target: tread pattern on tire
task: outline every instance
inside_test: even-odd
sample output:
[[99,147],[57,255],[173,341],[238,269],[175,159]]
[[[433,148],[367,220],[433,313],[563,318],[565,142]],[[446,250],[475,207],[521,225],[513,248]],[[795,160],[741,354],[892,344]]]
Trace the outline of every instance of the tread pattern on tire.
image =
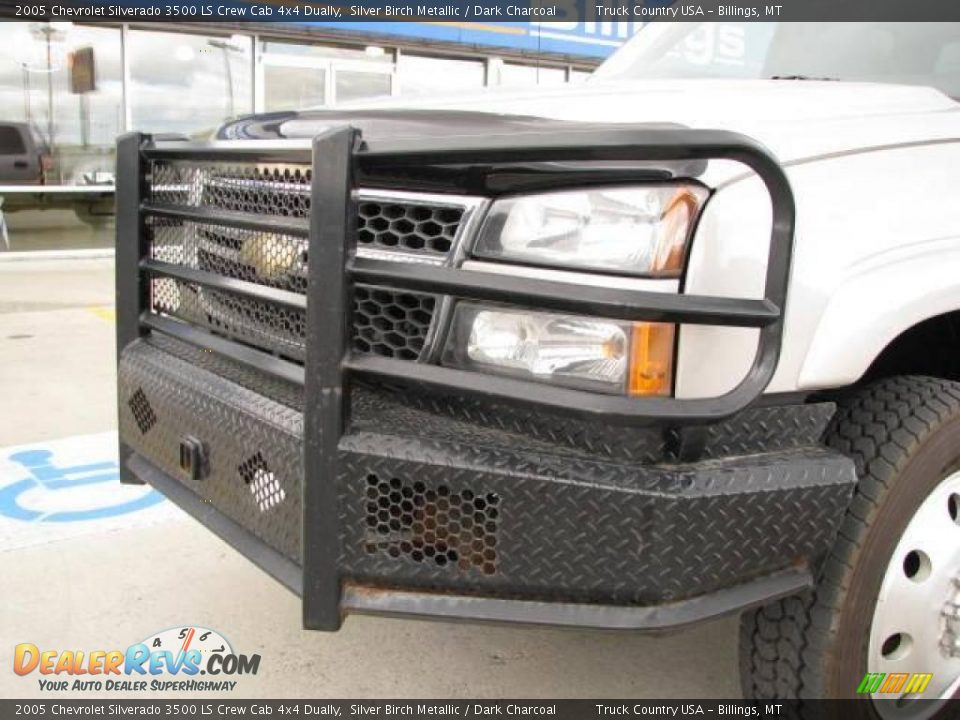
[[882,379],[839,400],[837,412],[826,432],[825,444],[848,455],[856,462],[858,482],[835,544],[821,566],[817,587],[809,592],[776,602],[743,615],[740,631],[740,673],[744,697],[762,700],[816,698],[827,697],[827,664],[838,615],[849,588],[850,573],[855,566],[865,537],[887,490],[921,443],[946,421],[960,413],[960,383],[930,377],[904,376]]

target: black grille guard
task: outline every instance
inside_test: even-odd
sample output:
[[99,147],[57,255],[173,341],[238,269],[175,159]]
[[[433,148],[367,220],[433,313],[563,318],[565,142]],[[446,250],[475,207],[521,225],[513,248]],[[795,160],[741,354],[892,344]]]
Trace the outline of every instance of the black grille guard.
[[[338,476],[338,448],[348,422],[351,382],[363,378],[463,396],[477,396],[628,424],[692,425],[723,420],[752,403],[770,383],[779,357],[795,224],[795,202],[787,178],[772,153],[750,138],[726,131],[591,125],[577,131],[397,140],[373,147],[365,146],[358,130],[342,125],[317,136],[311,144],[250,142],[211,144],[156,142],[139,132],[122,136],[117,147],[117,356],[134,340],[152,331],[167,334],[304,387],[304,478],[303,505],[303,609],[305,627],[334,629],[340,625],[341,579],[335,548],[338,542],[337,498],[333,482],[317,481]],[[650,164],[732,159],[757,173],[771,198],[772,224],[763,299],[727,298],[614,289],[491,273],[356,257],[356,178],[359,172],[426,166],[480,166],[524,162],[639,161],[646,165],[636,173],[639,181],[650,180]],[[396,359],[355,354],[350,351],[350,310],[355,282],[545,310],[626,320],[757,328],[760,334],[752,366],[740,383],[721,397],[700,399],[618,397]],[[152,205],[146,201],[148,161],[172,159],[310,163],[312,167],[310,222],[207,209]],[[306,296],[149,258],[145,219],[152,215],[307,237],[311,263]],[[307,310],[306,360],[302,366],[150,312],[150,276],[170,277],[222,291]],[[121,466],[129,459],[129,450],[121,444]]]

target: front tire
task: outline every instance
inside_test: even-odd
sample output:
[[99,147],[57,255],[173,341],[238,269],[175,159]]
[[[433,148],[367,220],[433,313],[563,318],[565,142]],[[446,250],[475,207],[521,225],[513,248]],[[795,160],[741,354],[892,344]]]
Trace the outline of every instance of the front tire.
[[[877,382],[841,400],[825,442],[855,460],[859,479],[834,547],[822,565],[815,589],[745,614],[741,622],[740,659],[744,696],[755,699],[804,699],[855,697],[867,672],[934,673],[922,698],[950,697],[960,679],[960,646],[945,650],[955,629],[960,638],[960,409],[960,383],[920,377],[894,377]],[[911,703],[912,698],[859,704],[854,717],[888,720],[929,718],[943,711],[930,703]],[[952,605],[957,604],[958,620],[948,618]],[[899,699],[899,693],[872,696]]]

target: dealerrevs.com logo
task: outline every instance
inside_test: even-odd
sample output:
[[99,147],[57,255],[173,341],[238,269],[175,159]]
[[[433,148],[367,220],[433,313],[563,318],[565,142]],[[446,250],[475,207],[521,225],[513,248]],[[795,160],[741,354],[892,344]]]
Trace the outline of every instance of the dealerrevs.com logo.
[[259,654],[247,655],[235,653],[229,642],[216,631],[198,625],[164,630],[122,650],[68,650],[42,649],[31,643],[16,644],[14,655],[14,673],[23,676],[37,675],[40,691],[154,691],[173,692],[196,691],[233,691],[238,683],[237,676],[257,674],[261,658]]

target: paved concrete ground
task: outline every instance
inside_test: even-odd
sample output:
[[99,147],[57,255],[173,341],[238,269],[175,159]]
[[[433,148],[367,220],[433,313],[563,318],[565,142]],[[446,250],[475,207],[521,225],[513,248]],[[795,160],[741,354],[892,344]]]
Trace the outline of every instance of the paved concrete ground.
[[[189,518],[171,509],[131,528],[88,523],[72,537],[41,532],[28,542],[0,545],[0,698],[41,696],[36,675],[20,678],[10,671],[14,645],[25,641],[49,649],[121,649],[158,631],[184,625],[200,625],[220,630],[238,652],[262,655],[260,674],[242,680],[231,697],[588,697],[627,698],[737,697],[736,620],[730,619],[680,633],[660,637],[550,629],[480,626],[349,617],[342,631],[333,635],[302,632],[298,600]],[[109,261],[0,263],[0,456],[7,446],[113,429],[114,423],[112,277]]]
[[115,372],[111,357],[115,346],[112,316],[113,297],[112,260],[76,261],[0,261],[0,447],[34,441],[106,430],[115,427]]

